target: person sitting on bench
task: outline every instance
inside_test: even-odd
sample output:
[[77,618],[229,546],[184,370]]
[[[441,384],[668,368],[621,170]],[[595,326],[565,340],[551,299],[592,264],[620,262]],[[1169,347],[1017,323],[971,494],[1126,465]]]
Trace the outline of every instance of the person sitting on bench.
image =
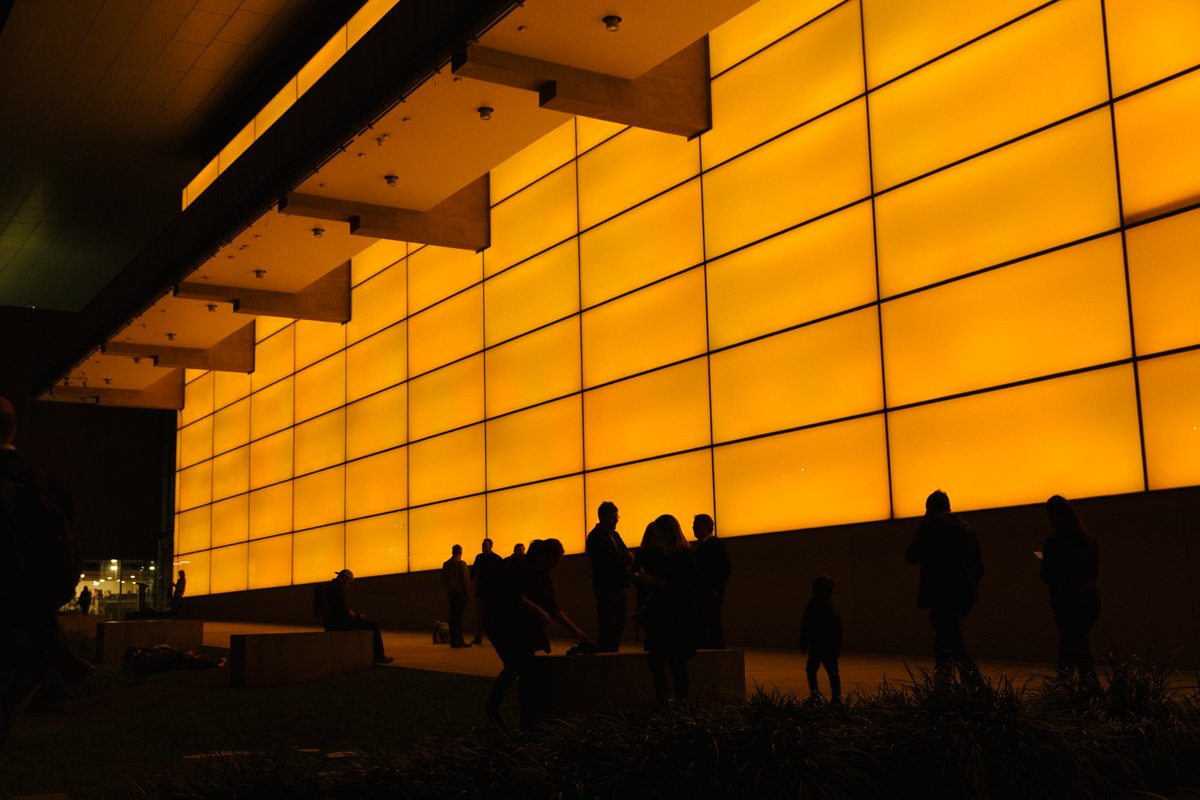
[[344,568],[327,584],[324,601],[324,608],[322,616],[325,631],[368,630],[372,632],[373,640],[374,659],[376,663],[383,664],[392,662],[393,658],[385,655],[379,625],[359,612],[348,607],[347,591],[354,578],[353,572]]

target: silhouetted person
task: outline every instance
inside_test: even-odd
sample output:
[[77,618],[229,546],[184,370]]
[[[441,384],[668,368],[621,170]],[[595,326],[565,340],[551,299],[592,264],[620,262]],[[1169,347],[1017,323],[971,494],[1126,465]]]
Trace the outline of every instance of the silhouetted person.
[[675,700],[687,702],[689,690],[687,660],[695,655],[695,612],[696,572],[694,556],[687,544],[678,521],[673,515],[661,515],[647,529],[638,556],[639,569],[632,578],[648,591],[639,612],[639,622],[645,629],[644,647],[648,654],[653,687],[659,703],[666,703],[668,696],[666,666],[670,666],[674,681]]
[[918,609],[930,609],[930,621],[935,633],[934,652],[937,678],[949,680],[956,665],[963,679],[978,680],[980,676],[977,666],[967,651],[962,632],[964,621],[978,599],[978,587],[983,575],[983,565],[978,541],[973,531],[950,511],[950,503],[947,494],[939,490],[928,496],[926,503],[926,512],[906,550],[907,563],[921,565],[919,589],[917,601]]
[[498,725],[504,725],[499,707],[508,688],[517,681],[522,724],[527,727],[532,724],[534,688],[530,683],[529,670],[537,651],[551,652],[546,626],[553,620],[582,642],[592,641],[569,618],[556,602],[551,572],[561,560],[565,548],[556,538],[531,542],[526,555],[506,559],[485,584],[485,630],[503,665],[492,687],[485,709],[487,716]]
[[1041,578],[1049,587],[1050,600],[1060,637],[1057,668],[1061,678],[1068,680],[1077,669],[1081,683],[1097,686],[1098,682],[1088,637],[1100,613],[1100,598],[1096,588],[1099,554],[1097,542],[1085,529],[1068,501],[1056,494],[1047,501],[1045,508],[1052,532],[1042,545]]
[[89,586],[84,586],[79,595],[78,602],[81,614],[85,615],[89,615],[92,599],[91,592]]
[[372,634],[374,661],[382,664],[391,663],[393,659],[385,655],[381,634],[378,624],[359,612],[349,607],[347,593],[355,577],[349,569],[343,569],[327,584],[324,600],[323,623],[325,631],[369,630]]
[[463,639],[463,620],[469,601],[471,582],[468,566],[462,558],[462,546],[454,543],[451,558],[442,564],[441,582],[447,593],[449,605],[449,624],[450,644],[451,648],[463,648],[472,646]]
[[803,612],[799,640],[799,650],[807,653],[806,674],[811,698],[820,696],[818,685],[818,669],[824,666],[830,685],[831,702],[838,703],[841,697],[841,684],[838,661],[842,643],[843,627],[842,620],[832,598],[836,583],[829,576],[820,576],[812,582],[812,595]]
[[526,547],[524,543],[517,542],[514,546],[513,551],[510,557],[514,556],[521,557],[525,555],[526,551]]
[[476,603],[476,635],[470,644],[482,644],[484,609],[484,588],[491,572],[503,562],[503,558],[493,551],[493,541],[489,538],[484,538],[481,545],[481,551],[475,558],[470,568],[470,578],[474,588]]
[[615,652],[619,650],[626,617],[626,594],[630,585],[629,570],[633,557],[616,529],[619,517],[617,506],[610,501],[603,501],[598,508],[598,522],[588,534],[586,540],[586,552],[592,566],[593,588],[597,609],[597,647],[599,652]]
[[184,569],[179,569],[176,581],[172,584],[171,607],[171,614],[176,617],[180,616],[182,612],[184,603],[183,599],[186,591],[186,575]]
[[697,543],[693,549],[696,567],[697,589],[698,647],[722,649],[726,646],[721,616],[726,584],[733,568],[724,543],[715,533],[715,525],[712,517],[706,514],[696,514],[693,523],[693,532]]

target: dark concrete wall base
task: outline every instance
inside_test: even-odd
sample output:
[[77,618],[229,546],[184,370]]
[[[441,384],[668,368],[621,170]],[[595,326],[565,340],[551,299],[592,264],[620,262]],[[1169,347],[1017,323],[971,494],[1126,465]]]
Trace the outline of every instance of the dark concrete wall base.
[[96,626],[97,652],[98,661],[109,666],[116,666],[122,663],[126,650],[131,647],[149,648],[164,644],[179,650],[198,648],[203,644],[203,621],[194,619],[177,620],[152,620],[104,622]]
[[230,641],[230,668],[231,686],[283,685],[373,667],[372,635],[370,631],[337,631],[333,632],[315,632],[232,635]]

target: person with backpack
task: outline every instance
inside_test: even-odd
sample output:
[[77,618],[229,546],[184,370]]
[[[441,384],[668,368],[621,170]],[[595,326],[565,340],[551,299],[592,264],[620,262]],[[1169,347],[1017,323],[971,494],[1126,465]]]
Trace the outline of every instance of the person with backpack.
[[13,444],[16,431],[16,413],[9,399],[0,396],[0,571],[11,600],[0,620],[0,734],[1,746],[18,716],[46,674],[52,670],[78,678],[90,667],[71,655],[61,638],[57,618],[58,608],[74,599],[79,573],[79,557],[71,524],[72,504],[65,487],[36,472],[25,463]]
[[325,631],[368,630],[372,632],[374,659],[377,664],[391,663],[394,659],[385,654],[379,625],[359,612],[348,607],[347,591],[355,576],[349,569],[342,569],[329,583],[318,584],[314,592],[314,613],[322,618]]

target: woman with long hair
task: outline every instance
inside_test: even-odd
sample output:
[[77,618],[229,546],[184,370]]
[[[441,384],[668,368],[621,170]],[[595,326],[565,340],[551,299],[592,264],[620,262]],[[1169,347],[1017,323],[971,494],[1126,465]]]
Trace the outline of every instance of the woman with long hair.
[[669,698],[666,669],[669,664],[674,680],[674,699],[686,702],[690,688],[686,661],[695,655],[695,562],[679,523],[673,515],[659,516],[647,529],[638,558],[639,569],[634,574],[634,580],[645,593],[638,620],[645,630],[644,647],[648,654],[652,681],[656,697],[661,704]]
[[1098,544],[1083,526],[1075,511],[1065,498],[1056,494],[1047,501],[1045,509],[1052,531],[1042,547],[1041,578],[1049,587],[1050,600],[1060,637],[1057,668],[1060,678],[1069,680],[1076,669],[1082,683],[1096,685],[1097,679],[1088,637],[1100,614],[1100,600],[1096,585],[1098,570]]

